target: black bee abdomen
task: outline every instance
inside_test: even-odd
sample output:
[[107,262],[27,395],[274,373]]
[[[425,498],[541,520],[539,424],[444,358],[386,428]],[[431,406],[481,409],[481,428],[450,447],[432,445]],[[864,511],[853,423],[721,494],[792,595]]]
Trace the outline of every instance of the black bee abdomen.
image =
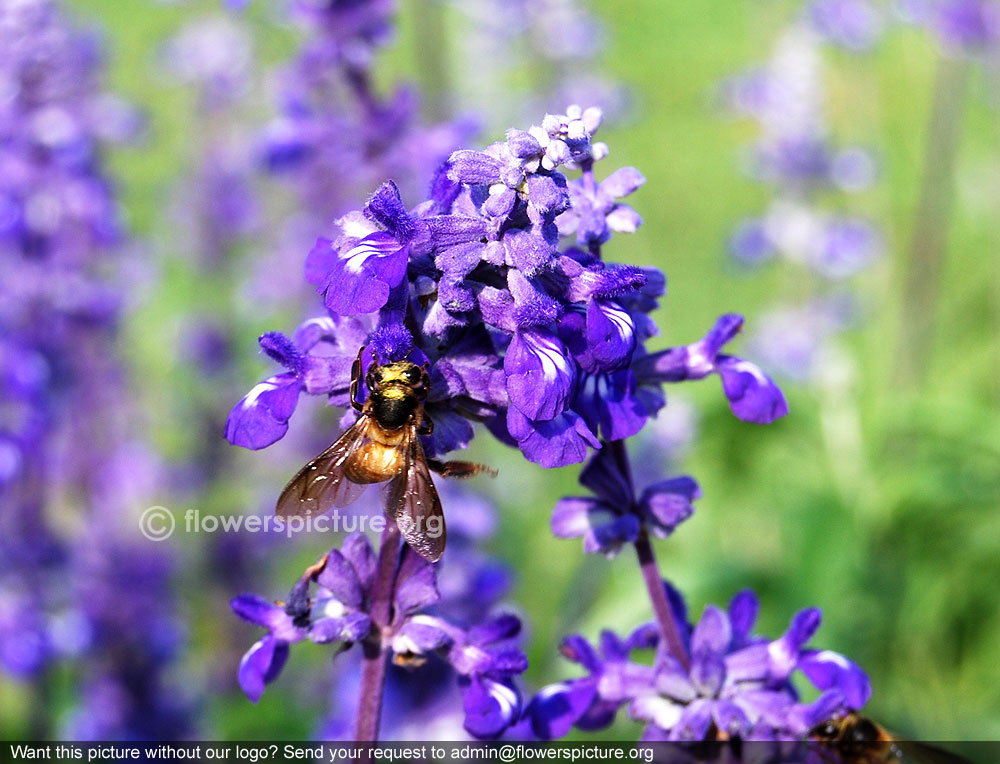
[[373,411],[374,417],[378,424],[386,428],[393,429],[406,425],[419,403],[415,395],[409,394],[400,395],[382,394],[376,397],[373,402]]

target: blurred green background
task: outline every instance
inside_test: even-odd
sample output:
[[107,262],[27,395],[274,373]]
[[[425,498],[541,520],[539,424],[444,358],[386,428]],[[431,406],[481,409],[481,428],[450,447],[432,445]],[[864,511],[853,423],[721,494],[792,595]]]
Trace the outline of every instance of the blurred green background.
[[[705,491],[694,516],[674,538],[656,544],[663,573],[684,592],[695,617],[707,602],[725,603],[739,589],[752,586],[762,598],[760,633],[780,635],[794,611],[815,604],[824,610],[824,623],[813,643],[847,654],[869,671],[875,692],[866,712],[892,729],[928,740],[1000,738],[1000,458],[1000,160],[997,69],[970,63],[963,102],[946,255],[921,375],[901,382],[895,372],[902,334],[904,278],[924,163],[934,81],[942,56],[926,32],[895,27],[871,53],[832,55],[830,118],[837,138],[870,146],[879,154],[881,177],[872,189],[849,199],[850,208],[874,219],[886,232],[887,256],[856,280],[865,318],[841,338],[853,361],[851,377],[834,389],[785,385],[792,414],[769,428],[745,424],[731,417],[716,378],[667,390],[671,398],[691,403],[698,415],[696,439],[676,471],[695,475]],[[648,180],[632,201],[646,222],[636,235],[616,237],[608,248],[608,259],[655,265],[666,271],[670,290],[657,317],[663,333],[652,349],[695,341],[722,312],[742,312],[748,324],[778,298],[801,292],[804,273],[782,264],[743,274],[728,263],[724,244],[735,222],[764,208],[769,190],[740,173],[739,154],[755,134],[753,125],[721,117],[712,96],[720,79],[765,60],[793,5],[739,0],[707,6],[704,0],[602,0],[592,6],[605,26],[607,46],[597,66],[630,91],[630,107],[620,123],[606,122],[600,136],[612,148],[608,166],[635,165]],[[175,461],[206,431],[187,420],[185,397],[213,395],[179,361],[178,335],[184,316],[217,312],[225,284],[199,275],[183,252],[170,251],[170,223],[163,213],[177,175],[196,155],[193,93],[162,78],[156,58],[163,41],[189,19],[221,12],[217,1],[171,5],[110,0],[74,0],[77,16],[105,28],[110,58],[110,88],[147,110],[150,131],[142,144],[111,157],[131,226],[163,264],[125,332],[136,397],[146,404],[152,438]],[[511,600],[527,619],[530,686],[577,674],[557,653],[559,639],[574,630],[593,638],[604,626],[623,631],[649,618],[648,602],[630,551],[611,561],[583,556],[577,542],[556,540],[547,528],[556,498],[575,492],[578,467],[546,472],[481,437],[471,458],[488,460],[519,486],[515,497],[499,483],[482,485],[500,506],[501,528],[491,549],[514,566],[518,582]],[[231,594],[200,586],[196,570],[212,562],[192,538],[183,538],[185,563],[175,587],[190,628],[181,674],[203,683],[205,671],[233,671],[240,653],[256,638],[251,627],[224,628]],[[285,675],[254,708],[233,685],[210,695],[201,717],[209,736],[230,739],[307,737],[326,706],[322,692],[305,692]],[[436,84],[424,72],[427,45],[436,45],[445,67],[468,66],[452,36],[461,31],[453,8],[411,0],[401,3],[398,41],[380,62],[380,77]],[[269,370],[254,341],[263,330],[292,330],[300,313],[318,308],[318,301],[293,314],[224,316],[245,338],[240,353],[247,389]],[[317,538],[314,545],[272,543],[261,563],[266,595],[277,596],[329,542]],[[247,10],[262,71],[292,55],[298,35],[273,23],[267,3],[257,2]],[[231,458],[258,481],[273,476],[274,492],[308,454],[282,444],[264,453],[235,453]],[[538,73],[511,60],[511,80],[487,96],[515,115]],[[236,486],[231,493],[200,497],[195,505],[207,512],[259,511]],[[318,648],[293,650],[290,668],[300,677],[323,667],[329,656]],[[17,686],[0,693],[0,718],[19,724]],[[264,95],[247,110],[264,121],[273,105]],[[605,736],[636,737],[639,728],[624,720]],[[493,141],[508,124],[485,129],[482,142]]]

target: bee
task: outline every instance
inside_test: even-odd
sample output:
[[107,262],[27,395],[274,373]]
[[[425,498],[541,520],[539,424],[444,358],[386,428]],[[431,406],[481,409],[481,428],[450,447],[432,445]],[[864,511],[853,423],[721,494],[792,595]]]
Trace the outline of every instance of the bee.
[[363,404],[357,400],[362,368],[363,345],[351,368],[350,403],[360,416],[332,445],[304,466],[286,485],[277,501],[276,514],[281,517],[321,515],[334,507],[343,507],[354,501],[368,484],[389,481],[385,512],[396,523],[407,543],[421,556],[432,562],[439,560],[445,547],[446,533],[441,502],[430,474],[432,470],[446,477],[468,477],[483,471],[495,476],[497,471],[484,465],[460,461],[442,462],[426,458],[419,436],[433,433],[433,424],[423,408],[431,386],[428,368],[403,360],[380,365],[372,351],[372,362],[364,378],[369,395]]
[[899,740],[881,726],[856,712],[852,711],[819,724],[811,730],[808,737],[812,741],[823,744],[820,755],[830,754],[829,761],[833,764],[888,764],[892,762],[903,764],[970,764],[966,759],[943,750],[921,743]]

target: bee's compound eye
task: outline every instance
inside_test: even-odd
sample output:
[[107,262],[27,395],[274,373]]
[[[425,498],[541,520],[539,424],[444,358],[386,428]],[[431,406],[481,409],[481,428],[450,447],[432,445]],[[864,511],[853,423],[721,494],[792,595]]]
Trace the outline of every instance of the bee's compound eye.
[[406,377],[408,384],[415,385],[420,382],[422,375],[422,370],[418,367],[414,366],[406,370]]

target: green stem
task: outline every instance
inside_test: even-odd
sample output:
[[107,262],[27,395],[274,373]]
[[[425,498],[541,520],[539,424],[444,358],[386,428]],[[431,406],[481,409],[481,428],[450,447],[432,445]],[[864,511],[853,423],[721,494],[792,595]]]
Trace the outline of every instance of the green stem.
[[908,257],[905,265],[903,302],[901,308],[901,324],[895,375],[896,385],[919,386],[925,380],[931,355],[935,312],[946,249],[946,239],[953,198],[954,172],[960,141],[963,107],[970,68],[968,61],[943,58],[939,62],[926,138],[923,172]]

